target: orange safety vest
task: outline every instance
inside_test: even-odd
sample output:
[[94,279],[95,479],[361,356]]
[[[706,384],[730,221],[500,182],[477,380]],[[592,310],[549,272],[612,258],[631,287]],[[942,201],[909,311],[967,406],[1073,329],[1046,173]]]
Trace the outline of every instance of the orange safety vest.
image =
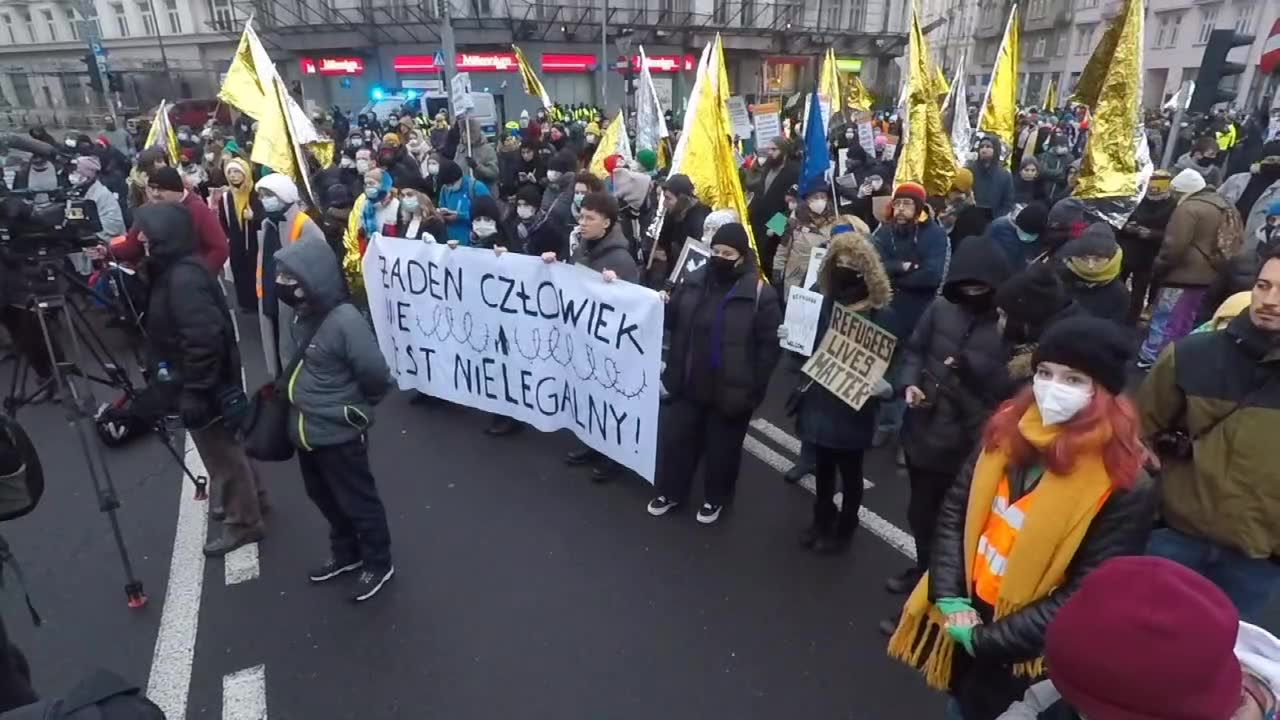
[[992,607],[996,606],[1003,577],[1007,567],[1009,557],[1034,499],[1034,492],[1026,494],[1013,504],[1009,503],[1010,489],[1008,477],[1004,476],[999,483],[986,524],[980,537],[973,567],[974,593]]
[[[299,239],[305,223],[309,218],[305,213],[300,212],[295,216],[288,235],[288,243],[291,244]],[[259,247],[259,260],[257,264],[256,274],[257,296],[259,299],[263,299],[263,264],[261,258],[262,249]]]

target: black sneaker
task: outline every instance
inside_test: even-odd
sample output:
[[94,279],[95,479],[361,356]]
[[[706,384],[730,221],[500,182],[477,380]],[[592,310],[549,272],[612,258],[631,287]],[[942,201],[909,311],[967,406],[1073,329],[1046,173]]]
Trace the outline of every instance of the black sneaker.
[[394,565],[382,572],[367,570],[362,571],[356,583],[356,590],[352,599],[356,602],[361,602],[370,599],[379,592],[382,588],[395,574]]
[[702,524],[713,524],[718,520],[723,506],[719,505],[714,505],[710,503],[704,503],[697,513],[697,521]]
[[648,512],[653,516],[657,517],[665,514],[673,508],[678,505],[678,502],[671,500],[664,496],[659,496],[651,501],[647,507]]
[[350,562],[343,562],[330,558],[321,566],[309,572],[308,576],[311,582],[315,583],[319,583],[327,581],[349,572],[359,569],[363,564],[361,560],[357,560]]

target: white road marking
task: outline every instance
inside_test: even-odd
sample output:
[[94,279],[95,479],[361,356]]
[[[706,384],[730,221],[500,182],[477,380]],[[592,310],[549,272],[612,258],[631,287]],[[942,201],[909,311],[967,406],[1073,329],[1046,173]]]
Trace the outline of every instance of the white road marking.
[[257,543],[252,543],[236,549],[224,557],[224,574],[225,584],[230,586],[259,578],[259,556]]
[[798,456],[801,451],[801,441],[775,425],[763,418],[756,418],[751,421],[750,425],[768,438],[793,454]]
[[[205,502],[196,500],[184,485],[180,490],[179,512],[169,575],[146,695],[159,706],[168,720],[185,720],[193,665],[205,564],[203,546],[207,533],[208,516]],[[207,472],[192,440],[187,436],[185,457],[192,472],[198,475]]]
[[[910,534],[894,525],[864,505],[859,508],[858,514],[861,526],[913,561],[917,558],[914,540]],[[750,435],[744,439],[743,448],[781,473],[791,468],[794,463]],[[790,436],[766,421],[758,418],[751,425],[771,436],[771,433],[762,426],[767,426],[784,435]],[[798,484],[810,493],[815,493],[814,478],[807,474]],[[842,503],[842,494],[837,493],[835,500],[838,506]],[[864,487],[873,487],[872,483],[864,478]],[[780,445],[789,446],[779,440]]]
[[265,679],[265,665],[258,665],[223,677],[223,699],[222,720],[266,720],[267,714]]

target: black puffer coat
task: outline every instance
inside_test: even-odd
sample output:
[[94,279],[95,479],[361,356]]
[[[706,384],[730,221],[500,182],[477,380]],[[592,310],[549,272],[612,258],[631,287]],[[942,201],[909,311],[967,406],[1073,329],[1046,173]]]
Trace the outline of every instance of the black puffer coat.
[[[673,290],[666,308],[666,327],[671,333],[671,344],[663,382],[672,399],[683,398],[712,405],[724,417],[737,418],[752,414],[763,400],[771,377],[781,355],[777,332],[782,319],[781,307],[775,289],[760,280],[752,263],[729,287],[713,282],[706,267],[695,272]],[[712,369],[706,361],[717,358],[720,367]]]
[[240,361],[231,320],[223,294],[202,260],[195,254],[196,240],[190,213],[179,203],[150,203],[137,210],[137,225],[148,239],[150,254],[146,265],[150,280],[150,293],[146,323],[148,342],[147,364],[153,384],[158,380],[160,363],[165,363],[172,379],[153,400],[171,408],[179,393],[194,396],[204,402],[210,418],[215,416],[214,400],[217,392],[231,384],[240,382]]
[[[1008,672],[1009,664],[1042,656],[1047,627],[1087,574],[1114,556],[1143,554],[1155,518],[1157,498],[1155,482],[1143,473],[1131,491],[1117,490],[1110,495],[1092,521],[1068,569],[1062,584],[1048,595],[999,620],[994,620],[993,609],[975,597],[974,606],[983,621],[972,633],[974,656],[956,652],[951,691],[971,717],[997,717],[1022,691],[1014,688],[1012,698],[1002,695],[1019,683],[1005,682],[991,673]],[[973,597],[964,558],[965,525],[975,460],[957,478],[948,491],[939,514],[929,573],[929,599]],[[1010,502],[1014,502],[1030,491],[1024,487],[1024,472],[1010,471]]]
[[1010,349],[1002,337],[994,304],[980,315],[947,299],[960,284],[982,283],[994,290],[1010,276],[1009,264],[1000,249],[990,238],[978,237],[965,241],[953,256],[943,297],[936,298],[926,310],[906,346],[898,393],[913,385],[921,389],[927,398],[921,407],[907,409],[901,443],[910,466],[942,473],[958,473],[979,439],[985,421],[1002,398],[999,393],[1005,384],[984,382],[987,378],[1004,376]]

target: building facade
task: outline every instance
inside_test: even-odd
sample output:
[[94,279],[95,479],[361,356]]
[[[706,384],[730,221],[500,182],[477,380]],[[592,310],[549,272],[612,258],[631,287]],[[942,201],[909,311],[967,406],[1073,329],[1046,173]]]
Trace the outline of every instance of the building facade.
[[[127,112],[144,112],[162,99],[213,98],[230,61],[241,28],[249,15],[281,73],[309,107],[357,110],[378,92],[440,90],[443,0],[0,0],[0,125],[41,121],[69,124],[104,112],[104,99],[91,87],[83,23],[97,25],[117,91],[111,97]],[[525,95],[510,46],[518,43],[556,101],[618,106],[638,69],[638,48],[643,44],[660,93],[683,104],[701,48],[717,33],[722,34],[733,92],[755,100],[790,97],[812,87],[819,55],[835,46],[842,71],[860,73],[872,91],[891,92],[899,77],[892,60],[905,48],[906,5],[885,0],[581,0],[449,0],[459,68],[471,74],[473,88],[493,93],[500,115],[510,119],[537,102]]]

